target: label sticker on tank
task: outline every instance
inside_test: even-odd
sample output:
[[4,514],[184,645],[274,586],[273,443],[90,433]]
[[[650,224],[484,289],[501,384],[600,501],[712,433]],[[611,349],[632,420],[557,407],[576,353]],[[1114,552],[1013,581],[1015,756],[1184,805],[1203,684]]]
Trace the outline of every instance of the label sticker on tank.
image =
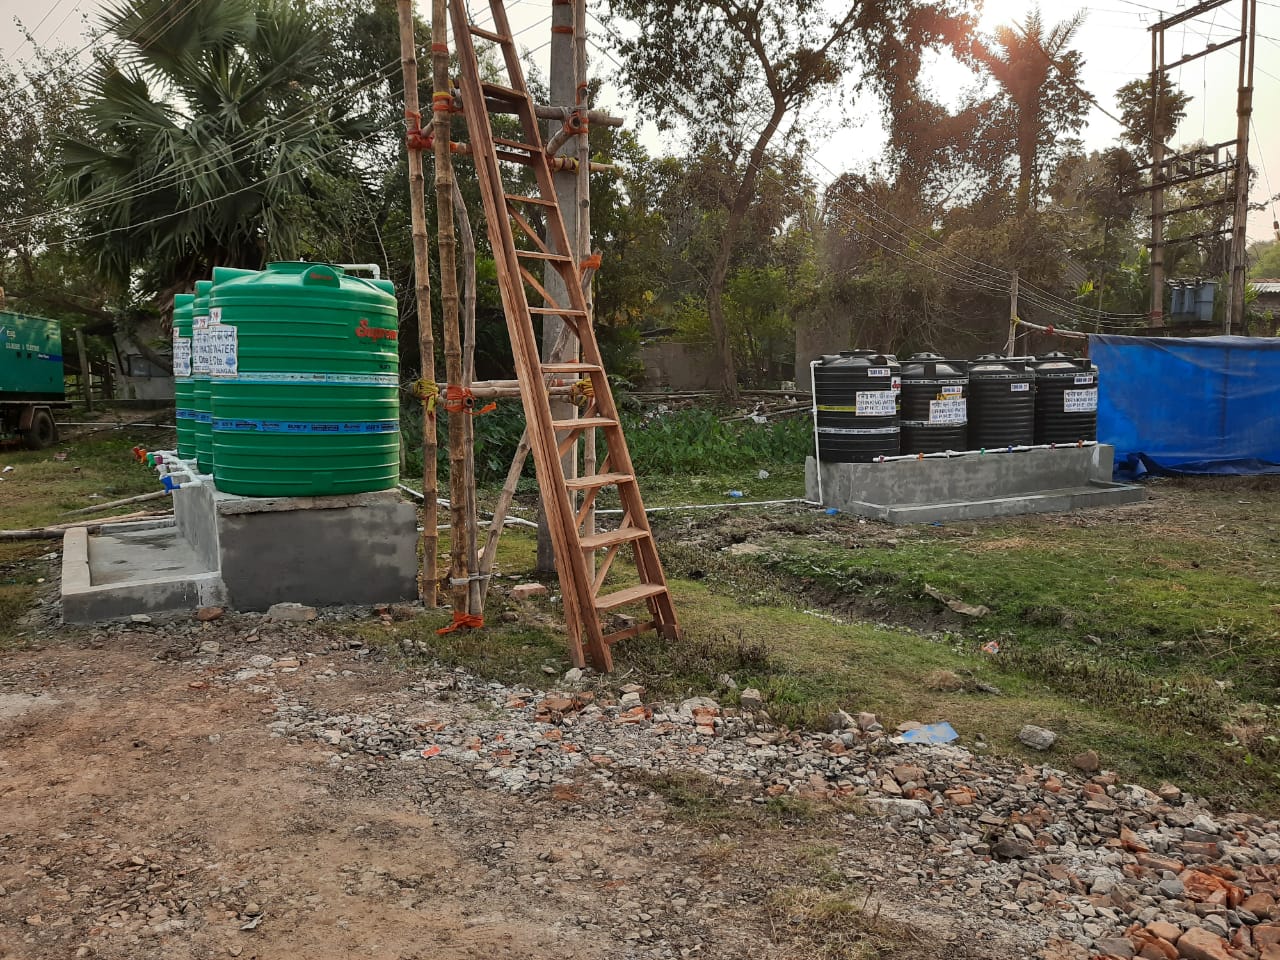
[[900,393],[902,386],[902,381],[901,377],[893,377],[891,383],[891,388],[894,393]]
[[198,327],[194,327],[191,342],[191,367],[193,375],[202,375],[207,376],[210,371],[211,349],[210,333],[211,327],[206,323]]
[[1064,390],[1064,413],[1086,413],[1097,412],[1098,392],[1095,388],[1084,390]]
[[964,388],[962,385],[950,385],[948,386],[943,386],[940,392],[940,399],[946,399],[958,397],[963,394]]
[[1095,383],[1095,379],[1093,374],[1079,374],[1074,377],[1074,383],[1077,385],[1086,385]]
[[897,394],[891,390],[881,391],[860,391],[856,393],[856,415],[869,417],[892,416],[897,412]]
[[210,307],[209,320],[210,325],[217,325],[221,324],[222,308],[220,307]]
[[209,328],[206,334],[209,345],[209,373],[212,378],[233,378],[237,376],[238,366],[237,326],[217,324]]
[[883,368],[874,367],[867,370],[867,377],[889,377],[891,374],[891,369],[887,367]]
[[209,324],[209,318],[207,314],[193,316],[193,331],[205,329]]
[[173,342],[173,372],[176,377],[190,377],[192,368],[192,346],[190,338],[179,336],[175,334]]
[[929,401],[929,424],[958,424],[967,422],[967,401],[962,398]]
[[1026,392],[1030,390],[1030,384],[1026,382],[1016,382],[1011,384],[1011,392]]

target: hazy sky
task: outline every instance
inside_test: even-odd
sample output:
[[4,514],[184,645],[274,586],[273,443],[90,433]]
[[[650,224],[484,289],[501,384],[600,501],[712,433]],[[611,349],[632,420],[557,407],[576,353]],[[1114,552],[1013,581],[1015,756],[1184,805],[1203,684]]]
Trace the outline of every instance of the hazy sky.
[[[1084,55],[1083,85],[1108,111],[1118,115],[1113,95],[1119,85],[1150,72],[1150,24],[1163,12],[1175,12],[1190,5],[1192,0],[1100,0],[1088,5],[1068,0],[1049,0],[1041,5],[1050,24],[1081,11],[1087,16],[1075,45]],[[1258,0],[1257,66],[1250,159],[1259,172],[1252,199],[1262,201],[1280,187],[1280,0]],[[1173,79],[1194,98],[1174,143],[1204,139],[1212,143],[1235,138],[1237,66],[1235,47],[1179,68]],[[87,43],[86,32],[96,21],[102,0],[0,0],[0,48],[8,60],[30,53],[13,21],[20,17],[41,43],[59,42],[77,49]],[[850,126],[814,135],[832,122],[820,109],[804,121],[815,146],[810,172],[820,183],[847,169],[863,169],[878,156],[885,138],[873,104],[856,110]],[[1218,42],[1239,32],[1241,4],[1236,0],[1209,14],[1166,33],[1166,58],[1171,61],[1203,48],[1211,37]],[[551,0],[507,0],[513,29],[545,72]],[[985,31],[1023,18],[1034,6],[1024,0],[986,0],[980,26]],[[938,62],[929,73],[936,92],[944,96],[979,81],[954,63]],[[1083,135],[1087,148],[1102,148],[1114,144],[1120,126],[1094,108]],[[1251,214],[1248,233],[1251,240],[1272,238],[1272,210]],[[641,130],[651,149],[659,148],[651,124],[621,108],[620,112]],[[601,49],[592,49],[592,70],[607,73],[617,68]],[[594,39],[604,51],[611,46],[609,34],[593,19]],[[471,7],[481,22],[486,21],[484,0],[473,0]],[[429,4],[417,0],[419,15],[429,19]]]

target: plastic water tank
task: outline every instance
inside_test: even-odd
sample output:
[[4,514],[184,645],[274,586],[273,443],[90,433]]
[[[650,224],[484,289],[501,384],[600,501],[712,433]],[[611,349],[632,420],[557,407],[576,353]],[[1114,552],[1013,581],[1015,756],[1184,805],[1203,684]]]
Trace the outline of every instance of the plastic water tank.
[[222,329],[216,332],[212,386],[215,484],[219,490],[249,496],[316,496],[376,491],[394,487],[399,481],[399,385],[397,304],[392,283],[347,276],[340,267],[306,262],[280,262],[254,273],[216,269],[212,303]]
[[969,446],[974,449],[991,449],[1010,446],[1032,445],[1034,441],[1036,377],[1026,360],[985,355],[970,363],[968,405]]
[[207,345],[210,322],[210,295],[213,281],[196,281],[192,308],[192,357],[191,374],[192,378],[191,405],[194,423],[194,451],[199,471],[206,474],[211,473],[213,468],[212,425]]
[[944,452],[948,450],[961,451],[967,449],[967,403],[968,375],[964,362],[947,360],[934,353],[922,353],[911,356],[902,366],[900,403],[901,453],[908,454]]
[[823,356],[813,370],[816,408],[818,455],[823,462],[869,462],[881,456],[896,456],[899,452],[898,393],[900,366],[895,357],[868,349]]
[[1036,374],[1036,399],[1035,426],[1036,442],[1042,444],[1067,444],[1096,440],[1099,379],[1098,370],[1088,358],[1074,358],[1065,353],[1055,352],[1043,356],[1033,364]]
[[195,412],[193,407],[191,367],[191,347],[193,294],[179,294],[174,297],[173,324],[173,361],[177,442],[178,455],[181,459],[188,460],[195,458]]

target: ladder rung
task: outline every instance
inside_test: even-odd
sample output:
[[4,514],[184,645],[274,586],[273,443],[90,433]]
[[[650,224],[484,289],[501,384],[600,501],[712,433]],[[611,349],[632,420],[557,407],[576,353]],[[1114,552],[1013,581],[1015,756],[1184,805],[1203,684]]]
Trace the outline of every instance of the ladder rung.
[[612,427],[618,426],[618,421],[613,419],[594,417],[583,417],[570,420],[552,421],[553,430],[558,432],[569,431],[580,431],[590,429]]
[[586,363],[568,362],[566,363],[543,363],[541,366],[543,373],[590,373],[599,371],[603,368],[597,365]]
[[576,317],[582,317],[586,316],[586,311],[567,308],[529,307],[529,313],[537,315],[569,316]]
[[518,257],[530,258],[555,262],[572,262],[572,258],[566,255],[553,253],[545,253],[541,251],[518,249],[515,252]]
[[525,203],[548,207],[558,207],[557,202],[529,196],[510,194],[504,194],[506,201],[514,201],[520,203]]
[[659,627],[657,621],[649,620],[605,635],[603,639],[606,644],[611,645],[651,630],[655,630]]
[[566,487],[571,490],[582,490],[591,489],[634,481],[634,477],[630,475],[621,473],[604,473],[566,479]]
[[600,595],[595,598],[594,605],[598,611],[608,610],[638,602],[665,594],[668,589],[662,584],[642,584],[608,594]]
[[542,148],[538,146],[517,141],[494,137],[493,142],[498,146],[523,150],[535,154],[542,152]]
[[482,82],[481,86],[484,93],[497,99],[512,101],[521,101],[526,99],[526,95],[518,90],[498,84],[489,82]]
[[582,550],[596,550],[628,543],[648,537],[649,533],[645,529],[638,527],[624,527],[616,530],[603,532],[581,537],[579,542]]
[[510,43],[512,39],[507,36],[481,28],[472,24],[469,28],[470,33],[489,41],[501,44]]

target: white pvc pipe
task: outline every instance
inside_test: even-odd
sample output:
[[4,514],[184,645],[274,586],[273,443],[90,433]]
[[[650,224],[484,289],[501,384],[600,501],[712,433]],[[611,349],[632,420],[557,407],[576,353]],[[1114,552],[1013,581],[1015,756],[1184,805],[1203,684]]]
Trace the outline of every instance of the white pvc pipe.
[[[764,501],[733,501],[721,503],[649,507],[644,510],[647,513],[709,509],[751,506],[765,506],[798,503],[820,506],[822,504],[802,498],[785,499]],[[608,508],[596,510],[596,515],[620,515],[624,513],[623,509]]]
[[353,264],[344,264],[334,264],[345,271],[364,270],[370,271],[374,280],[380,279],[380,265],[375,263]]
[[1005,447],[959,451],[949,451],[925,454],[911,454],[886,457],[878,457],[869,462],[878,463],[926,459],[948,459],[964,456],[986,455],[1021,452],[1032,450],[1073,449],[1096,446],[1098,441],[1079,441],[1077,443],[1065,444],[1019,445]]

